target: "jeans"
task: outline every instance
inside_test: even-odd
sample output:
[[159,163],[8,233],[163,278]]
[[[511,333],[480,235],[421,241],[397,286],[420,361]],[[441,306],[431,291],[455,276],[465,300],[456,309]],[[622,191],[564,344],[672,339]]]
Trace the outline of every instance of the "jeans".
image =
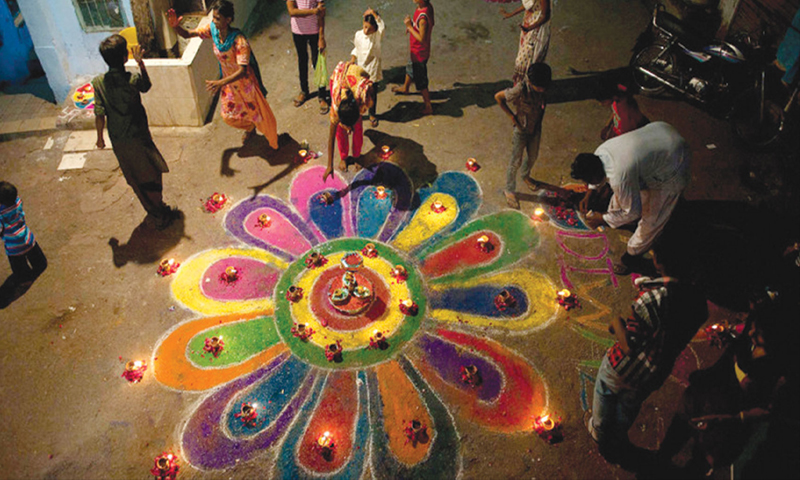
[[[517,172],[521,169],[523,177],[529,177],[533,166],[538,157],[539,146],[541,137],[541,128],[537,128],[531,135],[520,131],[515,125],[513,133],[511,158],[507,170],[505,192],[515,193]],[[527,148],[527,156],[524,155]]]
[[611,366],[606,355],[602,361],[595,383],[592,418],[589,422],[589,429],[594,439],[598,442],[601,454],[608,459],[626,454],[631,446],[627,433],[634,422],[647,393],[627,387]]

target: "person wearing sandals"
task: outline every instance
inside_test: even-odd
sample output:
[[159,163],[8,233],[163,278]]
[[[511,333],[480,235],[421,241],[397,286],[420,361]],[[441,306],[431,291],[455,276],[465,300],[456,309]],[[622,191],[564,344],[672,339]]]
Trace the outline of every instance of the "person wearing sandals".
[[[645,271],[650,267],[643,257],[663,230],[690,180],[690,150],[686,141],[673,126],[661,121],[648,124],[640,128],[605,141],[592,153],[579,153],[571,166],[571,178],[586,182],[589,188],[584,199],[579,202],[579,210],[585,214],[586,225],[594,229],[603,226],[618,228],[638,221],[637,227],[627,244],[627,251],[614,265],[614,273],[621,275]],[[613,192],[606,212],[588,211],[592,196],[607,183]]]
[[[546,106],[544,93],[551,83],[552,72],[550,67],[544,63],[535,63],[530,66],[524,80],[507,89],[498,92],[494,97],[502,110],[510,117],[514,125],[512,141],[512,152],[506,175],[506,182],[504,192],[508,206],[515,209],[519,209],[520,205],[515,193],[517,174],[521,167],[524,182],[533,190],[537,190],[538,186],[537,182],[530,177],[531,170],[538,156],[541,134],[543,117]],[[509,103],[515,107],[516,113],[510,109]]]
[[328,146],[328,167],[323,176],[324,181],[333,174],[334,137],[340,153],[339,169],[346,172],[348,165],[351,161],[356,164],[356,168],[360,168],[359,164],[354,162],[349,155],[349,136],[352,135],[353,156],[356,160],[360,156],[363,143],[363,126],[362,115],[372,106],[374,85],[366,71],[361,67],[350,62],[339,62],[334,71],[330,81],[331,102],[329,139]]
[[354,47],[351,53],[351,62],[360,66],[367,72],[374,83],[373,94],[373,104],[369,109],[369,116],[372,128],[377,127],[379,123],[376,115],[378,82],[382,81],[381,60],[381,43],[386,29],[383,20],[373,9],[369,8],[364,12],[362,29],[357,31],[353,41]]
[[[308,81],[308,66],[309,58],[308,52],[310,48],[312,68],[316,68],[318,55],[326,49],[326,42],[324,33],[325,19],[325,5],[323,0],[288,0],[286,4],[290,19],[292,34],[298,60],[298,67],[301,92],[293,101],[295,107],[301,107],[310,97]],[[318,97],[321,114],[327,114],[329,110],[329,105],[326,99],[327,95],[324,86],[318,89]]]
[[213,12],[213,21],[208,25],[192,30],[186,30],[180,24],[183,17],[178,17],[173,9],[168,10],[167,15],[168,22],[175,32],[183,38],[198,37],[212,39],[213,51],[219,62],[222,78],[215,80],[206,80],[206,87],[212,94],[220,92],[220,110],[223,120],[232,127],[244,130],[241,142],[245,143],[258,130],[263,134],[273,149],[278,149],[277,123],[273,113],[265,97],[258,67],[254,60],[248,40],[240,30],[231,27],[234,17],[234,6],[229,0],[219,0],[210,8]]

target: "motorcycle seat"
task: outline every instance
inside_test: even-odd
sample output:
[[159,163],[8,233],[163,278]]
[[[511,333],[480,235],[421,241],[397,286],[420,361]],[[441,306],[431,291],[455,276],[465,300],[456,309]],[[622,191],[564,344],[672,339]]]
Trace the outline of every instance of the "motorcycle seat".
[[692,50],[696,50],[700,49],[709,43],[713,38],[713,34],[703,33],[691,28],[691,27],[676,17],[662,10],[658,10],[656,18],[656,25],[660,28],[679,38],[681,43]]

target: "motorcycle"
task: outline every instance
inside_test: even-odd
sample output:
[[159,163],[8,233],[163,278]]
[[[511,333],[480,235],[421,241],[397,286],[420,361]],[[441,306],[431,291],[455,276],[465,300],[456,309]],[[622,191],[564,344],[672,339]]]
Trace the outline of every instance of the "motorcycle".
[[664,11],[663,5],[658,4],[654,10],[651,23],[648,28],[639,38],[630,64],[634,81],[642,94],[653,96],[661,93],[668,89],[706,106],[713,112],[725,115],[729,109],[731,97],[746,87],[750,63],[743,52],[747,48],[737,46],[732,43],[715,40],[712,35],[695,31],[679,19]]

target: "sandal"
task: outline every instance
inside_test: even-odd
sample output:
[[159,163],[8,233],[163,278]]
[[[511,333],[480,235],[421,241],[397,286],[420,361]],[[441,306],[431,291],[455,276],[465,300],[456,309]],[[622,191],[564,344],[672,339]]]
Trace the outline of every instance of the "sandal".
[[504,194],[506,198],[507,206],[511,208],[519,210],[520,208],[520,204],[514,193],[510,192],[504,192]]
[[530,177],[525,177],[523,180],[526,185],[533,191],[535,192],[542,188],[540,183]]
[[372,127],[374,128],[378,127],[379,123],[379,120],[375,117],[370,117],[370,120],[369,118]]
[[320,108],[320,115],[324,115],[329,113],[330,107],[324,100],[320,100],[319,104]]
[[303,92],[301,92],[294,100],[293,98],[293,103],[295,107],[299,107],[303,105],[308,99],[308,95]]

